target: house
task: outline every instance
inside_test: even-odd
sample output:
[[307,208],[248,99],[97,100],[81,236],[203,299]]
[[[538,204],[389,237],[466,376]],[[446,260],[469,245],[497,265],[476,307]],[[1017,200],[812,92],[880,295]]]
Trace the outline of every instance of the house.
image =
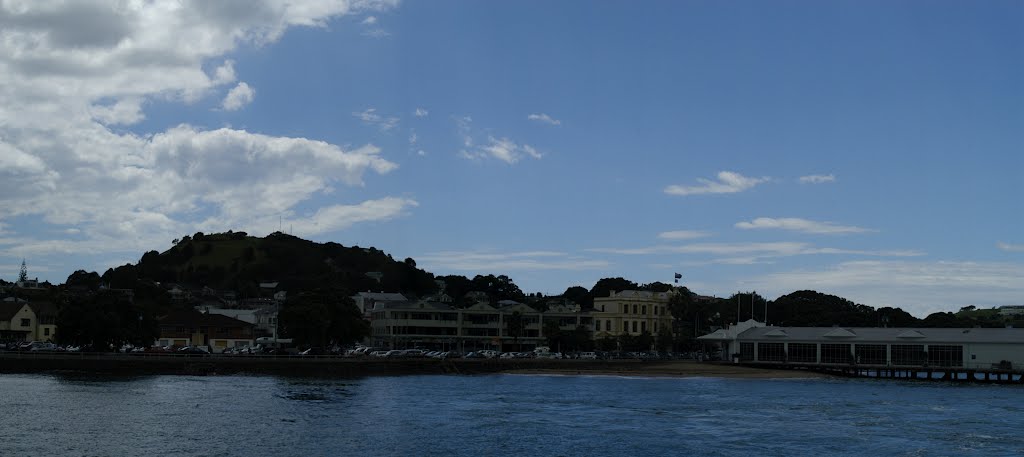
[[158,344],[162,346],[209,346],[215,352],[220,352],[229,347],[240,347],[252,345],[254,336],[253,332],[254,324],[218,314],[208,314],[193,310],[186,310],[172,313],[159,319],[160,333]]
[[36,341],[37,318],[35,313],[27,302],[17,300],[9,301],[0,302],[0,340],[7,341]]
[[612,290],[608,297],[594,297],[593,323],[594,338],[599,339],[609,337],[617,337],[622,334],[637,335],[646,331],[653,335],[658,335],[665,329],[671,329],[673,319],[668,304],[671,292],[659,292],[628,290],[617,292]]

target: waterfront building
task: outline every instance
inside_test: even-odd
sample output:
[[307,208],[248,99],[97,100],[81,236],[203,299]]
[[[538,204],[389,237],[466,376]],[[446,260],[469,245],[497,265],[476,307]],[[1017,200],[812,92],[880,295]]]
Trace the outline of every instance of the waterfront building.
[[219,314],[208,314],[193,310],[178,311],[159,318],[160,334],[158,344],[162,346],[208,346],[215,352],[222,352],[225,348],[249,346],[253,344],[253,324]]
[[377,302],[405,302],[409,300],[403,295],[399,293],[395,293],[373,292],[368,291],[364,292],[360,292],[355,295],[351,296],[360,312],[365,318],[369,318]]
[[742,363],[761,363],[812,366],[852,366],[959,368],[977,370],[1024,368],[1024,329],[1008,328],[861,328],[839,327],[775,327],[752,321],[747,322],[702,336],[698,340],[720,346],[727,357]]
[[671,292],[658,292],[631,290],[618,291],[611,291],[609,297],[594,297],[593,321],[594,338],[599,339],[609,337],[615,338],[623,334],[638,335],[646,331],[653,335],[657,335],[664,329],[671,331],[673,320],[668,304],[671,296]]
[[[371,314],[371,344],[376,347],[389,348],[404,348],[419,347],[468,351],[482,349],[509,350],[527,350],[546,344],[545,326],[554,326],[549,322],[556,322],[560,331],[571,331],[580,326],[588,328],[593,324],[590,313],[582,311],[578,305],[557,305],[542,313],[527,305],[516,302],[506,302],[496,307],[486,303],[477,303],[465,309],[452,308],[447,302],[417,301],[376,302]],[[519,325],[514,323],[515,318],[521,320]]]
[[0,341],[37,341],[48,342],[53,341],[56,333],[56,308],[51,302],[29,302],[15,298],[8,298],[0,303]]

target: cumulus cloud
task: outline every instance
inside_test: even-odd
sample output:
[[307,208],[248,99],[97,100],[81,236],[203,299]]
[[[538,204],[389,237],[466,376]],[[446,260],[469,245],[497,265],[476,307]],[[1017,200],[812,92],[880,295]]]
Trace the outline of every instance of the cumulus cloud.
[[255,96],[255,90],[251,88],[246,82],[240,82],[228,92],[222,103],[222,109],[229,111],[235,111],[251,103]]
[[1009,252],[1024,252],[1024,245],[1018,244],[1013,244],[998,242],[997,247],[1001,250]]
[[836,178],[832,173],[827,175],[809,175],[800,177],[799,180],[800,183],[811,184],[819,184],[832,182],[836,182]]
[[853,226],[844,226],[835,224],[831,222],[821,222],[798,218],[774,218],[760,217],[748,222],[747,221],[736,223],[734,227],[742,229],[776,229],[794,231],[813,234],[846,234],[874,232],[874,230]]
[[367,16],[361,23],[364,25],[373,25],[377,24],[378,20],[379,19],[375,16]]
[[665,194],[683,196],[705,194],[713,194],[736,193],[747,190],[759,184],[769,181],[770,178],[764,177],[760,178],[746,177],[734,172],[726,171],[722,171],[717,174],[717,181],[713,181],[705,178],[697,178],[701,185],[697,186],[692,186],[670,185],[664,189]]
[[543,113],[538,113],[534,114],[530,114],[526,117],[530,120],[538,122],[556,126],[561,124],[561,121],[553,118],[547,114]]
[[400,119],[397,117],[385,117],[378,114],[375,108],[369,108],[361,112],[353,112],[352,115],[363,122],[365,124],[375,126],[383,132],[386,132],[391,130],[398,125]]
[[423,108],[416,108],[413,114],[414,114],[415,117],[425,117],[429,115],[429,111]]
[[684,240],[700,238],[709,236],[709,233],[703,231],[689,230],[677,230],[675,231],[668,231],[659,233],[657,238],[669,240]]
[[[290,27],[321,27],[336,16],[380,10],[394,5],[393,1],[276,2],[255,0],[244,2],[38,2],[0,3],[0,148],[0,222],[21,216],[58,226],[18,237],[19,228],[10,226],[0,245],[1,254],[142,252],[201,227],[247,229],[282,213],[291,214],[297,205],[338,185],[361,186],[367,173],[388,173],[398,165],[381,157],[376,146],[346,148],[302,137],[278,137],[232,129],[204,130],[187,124],[156,132],[126,132],[111,126],[133,125],[146,118],[143,109],[149,100],[190,103],[216,93],[238,80],[233,61],[223,58],[241,46],[262,46],[277,40]],[[310,209],[323,228],[345,227],[336,217],[357,221],[391,218],[416,205],[414,201],[387,197],[360,203]],[[252,88],[238,82],[223,101],[225,110],[240,107],[252,100]],[[73,240],[66,240],[68,225],[79,231]],[[61,237],[49,240],[46,233]]]

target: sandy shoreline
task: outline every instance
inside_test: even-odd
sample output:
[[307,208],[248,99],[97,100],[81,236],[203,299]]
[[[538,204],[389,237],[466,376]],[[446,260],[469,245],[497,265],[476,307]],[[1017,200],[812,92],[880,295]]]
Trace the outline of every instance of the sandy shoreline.
[[828,378],[833,376],[827,374],[804,370],[786,370],[748,367],[725,363],[713,363],[690,361],[668,361],[603,367],[574,367],[570,366],[555,368],[532,368],[505,370],[504,373],[515,374],[589,375],[656,377],[705,377],[759,379],[798,378]]

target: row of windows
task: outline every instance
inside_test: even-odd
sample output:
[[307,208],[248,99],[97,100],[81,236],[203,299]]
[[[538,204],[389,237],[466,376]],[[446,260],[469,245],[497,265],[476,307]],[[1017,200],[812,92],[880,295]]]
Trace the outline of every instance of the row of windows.
[[[639,305],[635,304],[631,305],[627,304],[622,304],[622,314],[636,314],[647,315],[647,305]],[[652,306],[651,308],[654,315],[666,315],[665,306]],[[632,309],[632,313],[630,313],[630,309]]]
[[[963,367],[963,347],[959,345],[929,345],[927,352],[924,345],[916,344],[895,344],[888,347],[883,344],[863,344],[821,343],[820,348],[820,363],[833,364],[848,364],[852,363],[872,365],[885,365],[890,351],[892,365],[924,365],[948,367]],[[756,344],[757,360],[769,362],[812,363],[819,363],[818,345],[811,343],[789,343],[788,350],[783,343],[765,343]],[[745,361],[754,361],[755,343],[741,342],[739,358]]]

